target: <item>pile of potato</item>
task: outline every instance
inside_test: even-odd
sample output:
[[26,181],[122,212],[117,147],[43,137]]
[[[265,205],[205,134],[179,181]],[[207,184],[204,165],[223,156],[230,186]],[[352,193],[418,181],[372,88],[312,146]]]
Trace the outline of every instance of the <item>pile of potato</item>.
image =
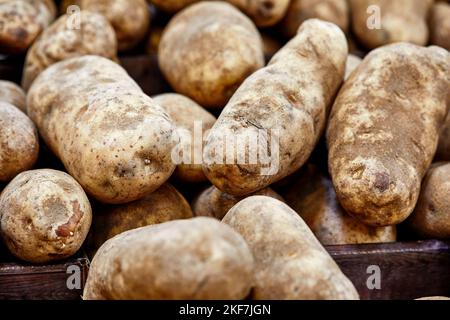
[[[393,242],[404,239],[450,239],[450,2],[427,0],[256,0],[252,1],[140,0],[116,0],[102,1],[0,0],[0,55],[24,57],[22,85],[0,80],[0,237],[13,256],[30,263],[46,263],[73,256],[83,247],[93,257],[83,299],[359,299],[358,292],[327,252],[323,245]],[[122,56],[157,53],[160,70],[174,91],[149,97],[119,63]],[[56,156],[62,164],[57,169],[48,156]],[[252,148],[251,137],[258,137]]]

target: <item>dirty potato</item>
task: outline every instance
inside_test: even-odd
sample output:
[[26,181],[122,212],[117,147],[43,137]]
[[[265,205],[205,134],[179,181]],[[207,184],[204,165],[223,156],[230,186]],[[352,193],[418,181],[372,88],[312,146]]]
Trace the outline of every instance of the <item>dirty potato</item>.
[[26,114],[26,95],[22,88],[12,82],[8,81],[0,80],[0,101],[6,102],[11,104],[19,109]]
[[163,109],[147,96],[119,65],[105,58],[97,56],[82,56],[62,61],[47,68],[36,80],[30,90],[27,99],[29,116],[36,124],[47,145],[62,161],[68,171],[83,187],[90,195],[103,202],[115,204],[130,202],[141,198],[154,191],[168,179],[175,168],[170,156],[177,137],[175,127]]
[[81,246],[88,232],[91,222],[91,209],[88,199],[80,185],[70,176],[63,172],[46,169],[23,172],[10,182],[0,196],[0,233],[6,245],[15,256],[26,261],[36,263],[43,263],[66,258],[76,253]]
[[450,53],[444,49],[437,47],[426,48],[406,43],[400,43],[382,47],[371,52],[344,84],[337,97],[330,116],[327,135],[329,154],[329,168],[339,201],[347,212],[369,225],[382,226],[397,224],[406,219],[414,208],[419,194],[421,181],[432,160],[436,150],[440,129],[447,113],[448,105],[448,89],[450,85]]
[[206,108],[222,108],[242,82],[252,73],[264,65],[264,60],[261,36],[252,22],[238,10],[227,3],[206,1],[190,6],[176,15],[170,22],[163,33],[158,54],[161,70],[175,91],[191,98],[201,105]]
[[198,299],[244,299],[249,293],[252,285],[253,257],[247,245],[240,235],[227,226],[212,218],[199,217],[191,219],[171,221],[156,225],[148,226],[125,232],[109,240],[99,249],[92,262],[84,291],[83,300],[147,299],[181,299],[185,300]]
[[439,160],[446,161],[450,161],[450,109],[448,114],[440,135],[436,157]]
[[450,4],[443,2],[436,2],[432,7],[430,11],[429,20],[430,36],[430,40],[431,44],[437,45],[446,49],[450,51]]
[[358,66],[362,61],[362,59],[355,55],[351,54],[349,54],[347,58],[346,67],[345,71],[344,80],[347,80],[350,75]]
[[272,198],[263,196],[251,196],[238,203],[227,213],[222,222],[228,224],[244,238],[252,251],[255,261],[253,272],[255,281],[251,297],[256,300],[313,299],[331,299],[335,300],[348,299],[359,299],[358,293],[348,278],[341,272],[339,268],[297,213],[282,202]]
[[347,44],[344,33],[335,25],[315,19],[310,19],[304,23],[295,37],[273,57],[267,66],[251,75],[240,87],[232,97],[208,135],[204,150],[204,171],[209,180],[220,190],[236,196],[247,195],[263,188],[289,175],[301,167],[310,155],[323,132],[328,111],[343,80],[347,55]]
[[236,6],[253,20],[255,24],[259,27],[269,27],[274,25],[280,21],[285,15],[288,9],[289,4],[290,0],[225,0],[228,2]]

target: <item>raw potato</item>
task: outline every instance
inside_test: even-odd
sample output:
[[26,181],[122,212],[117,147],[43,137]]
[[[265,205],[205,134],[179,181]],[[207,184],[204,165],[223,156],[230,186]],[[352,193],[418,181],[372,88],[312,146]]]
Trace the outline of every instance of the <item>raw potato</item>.
[[315,18],[334,23],[338,26],[345,32],[347,32],[349,27],[349,6],[346,0],[291,0],[289,7],[285,16],[280,24],[280,29],[286,37],[291,38],[295,36],[301,24],[308,19]]
[[173,13],[177,12],[191,4],[192,4],[199,1],[200,0],[147,0],[156,6],[157,8],[169,13]]
[[347,299],[359,299],[358,293],[348,278],[344,275],[301,218],[285,204],[273,198],[262,196],[252,196],[241,201],[230,210],[222,221],[229,225],[244,237],[252,252],[255,260],[255,265],[253,270],[255,282],[252,292],[252,298],[258,300],[311,299],[315,300],[330,299],[336,300]]
[[[236,196],[247,195],[263,188],[287,176],[300,168],[310,155],[323,131],[328,111],[343,80],[347,55],[347,44],[344,33],[335,25],[315,19],[304,22],[297,35],[273,57],[268,66],[256,72],[245,81],[230,100],[210,132],[204,150],[204,171],[209,180],[220,190]],[[227,143],[232,137],[236,143]]]
[[433,165],[429,170],[422,183],[422,189],[415,209],[408,221],[414,232],[424,238],[443,239],[450,239],[450,162],[441,162]]
[[450,300],[450,297],[440,296],[431,296],[429,297],[425,297],[414,299],[417,300]]
[[439,160],[446,161],[450,161],[450,110],[445,121],[445,122],[440,135],[438,147],[436,155],[436,158]]
[[0,229],[2,238],[9,249],[16,257],[29,262],[40,263],[63,259],[71,256],[78,251],[87,235],[92,219],[91,209],[88,199],[80,185],[70,176],[63,172],[47,169],[22,172],[5,188],[0,197]]
[[99,250],[93,259],[82,299],[89,300],[106,299],[110,300],[123,299],[180,299],[184,300],[199,299],[243,299],[248,295],[253,283],[252,272],[254,268],[251,252],[242,237],[227,226],[212,218],[199,217],[194,219],[172,221],[145,227],[125,232],[107,241]]
[[105,57],[113,60],[117,59],[117,44],[115,34],[113,29],[107,20],[100,14],[85,11],[81,11],[79,14],[65,15],[61,17],[42,33],[38,40],[34,43],[28,52],[25,63],[22,82],[22,86],[27,92],[35,78],[45,69],[56,62],[75,57],[92,54]]
[[378,227],[371,227],[348,215],[339,204],[331,181],[319,173],[317,168],[313,166],[308,166],[306,172],[294,184],[290,186],[290,190],[284,196],[288,205],[299,214],[309,227],[320,242],[324,245],[358,244],[363,243],[383,243],[396,241],[396,226]]
[[[244,197],[238,197],[224,193],[215,187],[211,186],[202,192],[193,202],[192,206],[195,216],[203,216],[212,217],[217,219],[222,220],[223,218],[230,209],[240,201],[244,199]],[[270,188],[265,188],[251,195],[261,195],[271,197],[279,200],[284,201],[282,197]]]
[[23,112],[26,113],[26,95],[22,88],[12,82],[8,81],[0,80],[0,101],[9,103],[18,108]]
[[0,101],[0,182],[5,182],[10,180],[23,171],[30,169],[36,161],[39,153],[39,140],[36,128],[32,121],[21,111],[17,108],[9,103]]
[[228,2],[236,6],[252,19],[258,27],[269,27],[274,25],[282,19],[285,15],[288,9],[290,0],[225,0]]
[[163,33],[159,48],[159,63],[162,71],[175,91],[191,98],[204,107],[209,108],[222,108],[242,82],[251,74],[264,65],[262,41],[258,31],[251,21],[234,7],[224,2],[210,2],[206,1],[190,6],[176,15],[170,22]]
[[362,61],[362,59],[355,55],[349,53],[346,64],[346,68],[344,78],[344,80],[347,80],[352,72],[355,70]]
[[[408,42],[422,46],[427,44],[429,35],[426,18],[434,0],[350,0],[350,7],[352,14],[352,23],[353,31],[358,40],[369,49],[371,49],[396,42]],[[380,22],[380,29],[375,22],[378,17]],[[377,6],[380,9],[376,10]]]
[[0,52],[5,53],[18,54],[26,51],[38,36],[54,19],[56,15],[56,8],[52,0],[0,0],[0,19],[1,23],[0,30]]
[[177,137],[175,127],[163,109],[144,93],[119,65],[105,58],[97,56],[82,56],[62,61],[48,68],[38,77],[29,91],[27,103],[29,116],[36,124],[47,145],[62,161],[67,170],[83,187],[89,194],[102,202],[116,204],[130,202],[141,198],[154,191],[168,179],[175,168],[170,156]]
[[406,43],[387,45],[374,51],[368,55],[342,87],[333,107],[329,122],[327,135],[329,155],[329,168],[339,201],[347,212],[367,224],[374,226],[382,226],[398,224],[408,217],[414,208],[419,194],[421,181],[433,158],[437,145],[440,128],[444,121],[448,107],[448,89],[450,85],[450,53],[444,49],[437,47],[426,48]]
[[[171,93],[163,94],[153,97],[155,103],[164,108],[177,127],[180,140],[179,147],[173,151],[182,151],[182,156],[186,156],[186,161],[182,163],[178,164],[174,174],[176,178],[185,183],[195,183],[202,182],[207,180],[202,170],[202,157],[203,139],[216,121],[215,117],[192,100],[182,95]],[[190,154],[185,155],[184,151]]]
[[95,211],[92,228],[87,240],[89,251],[94,252],[107,240],[123,232],[145,226],[150,225],[157,224],[172,220],[192,218],[193,214],[188,202],[185,199],[174,187],[166,183],[152,193],[139,200],[126,204],[104,206]]
[[433,5],[430,11],[429,19],[430,35],[430,43],[444,48],[450,51],[450,3],[438,2]]

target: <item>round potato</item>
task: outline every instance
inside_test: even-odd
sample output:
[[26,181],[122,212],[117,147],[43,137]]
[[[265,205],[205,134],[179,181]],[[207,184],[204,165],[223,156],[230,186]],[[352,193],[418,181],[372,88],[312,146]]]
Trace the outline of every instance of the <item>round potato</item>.
[[158,56],[161,70],[175,91],[191,98],[204,107],[209,108],[222,108],[242,82],[252,73],[264,65],[264,59],[262,41],[258,31],[252,22],[236,8],[224,2],[213,2],[207,1],[192,5],[177,14],[170,22],[164,31],[160,42]]
[[269,27],[274,25],[280,21],[285,15],[288,9],[289,4],[290,0],[225,0],[228,2],[236,6],[252,19],[258,27]]
[[63,172],[47,169],[22,172],[7,185],[0,197],[0,233],[9,250],[17,257],[28,262],[43,263],[66,258],[77,252],[87,235],[92,219],[91,209],[88,199],[80,185],[70,176]]
[[437,152],[436,153],[436,158],[439,160],[446,161],[450,161],[450,110],[449,112],[445,122],[440,135]]
[[344,78],[344,80],[347,80],[350,75],[358,66],[362,61],[362,59],[355,55],[351,54],[349,54],[347,60],[345,73]]
[[21,172],[30,169],[36,161],[39,153],[39,137],[35,125],[24,113],[14,106],[8,103],[0,101],[0,182],[9,181]]
[[156,225],[148,226],[125,232],[109,240],[100,248],[92,261],[83,297],[84,300],[117,299],[180,299],[184,300],[201,299],[243,299],[249,294],[252,284],[253,257],[247,245],[240,235],[227,226],[212,218],[200,217],[191,219],[171,221]]
[[450,4],[443,2],[436,2],[432,7],[430,11],[429,17],[430,39],[430,43],[444,48],[450,51]]
[[8,81],[0,80],[0,101],[6,102],[11,104],[19,109],[26,114],[26,95],[22,88],[12,82]]
[[294,211],[281,201],[266,196],[253,196],[245,199],[237,204],[227,213],[222,222],[226,223],[243,236],[252,251],[255,261],[254,270],[255,284],[252,291],[252,298],[257,300],[312,299],[316,300],[329,299],[337,300],[346,299],[359,299],[358,293],[349,279],[345,276],[302,219]]

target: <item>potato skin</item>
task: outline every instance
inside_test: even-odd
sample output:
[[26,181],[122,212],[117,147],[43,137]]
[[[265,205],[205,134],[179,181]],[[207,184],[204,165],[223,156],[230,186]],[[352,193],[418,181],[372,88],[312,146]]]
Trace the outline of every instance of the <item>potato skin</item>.
[[5,182],[10,180],[23,171],[30,169],[36,161],[39,153],[39,139],[36,127],[33,123],[24,113],[14,106],[8,103],[0,101],[0,182]]
[[200,0],[151,0],[151,3],[157,7],[157,8],[169,13],[175,13],[181,10],[189,5],[199,1]]
[[406,43],[400,43],[382,47],[371,52],[351,75],[341,89],[333,107],[328,126],[327,139],[329,154],[329,168],[339,201],[347,212],[367,224],[374,226],[383,226],[397,224],[406,219],[414,209],[420,189],[420,183],[433,158],[437,146],[439,131],[447,113],[449,103],[448,89],[450,85],[450,54],[444,49],[437,47],[426,48]]
[[205,108],[222,108],[240,84],[252,73],[264,65],[262,41],[258,31],[251,21],[234,7],[224,2],[207,2],[198,3],[190,6],[176,15],[169,23],[163,33],[159,47],[159,64],[163,73],[176,92],[190,97]]
[[81,246],[88,232],[92,217],[89,201],[80,185],[70,176],[64,172],[48,169],[43,169],[23,172],[16,177],[3,191],[0,197],[0,225],[1,235],[9,250],[17,257],[28,262],[43,263],[66,258],[74,254]]
[[347,58],[346,67],[345,71],[344,80],[347,80],[350,75],[358,66],[362,61],[362,59],[355,55],[351,54],[349,54]]
[[[373,49],[388,44],[396,42],[408,42],[422,46],[427,44],[429,34],[426,20],[428,12],[434,0],[398,0],[394,1],[388,0],[349,0],[352,16],[352,23],[353,31],[359,42],[369,49]],[[367,24],[373,13],[367,13],[368,7],[374,5],[380,7],[381,21],[381,29],[369,29]]]
[[286,14],[280,24],[280,29],[286,37],[291,38],[295,36],[301,24],[308,19],[315,18],[334,23],[346,33],[348,32],[349,26],[349,6],[346,0],[291,0]]
[[417,205],[414,211],[408,220],[409,225],[414,232],[420,236],[425,238],[450,239],[450,162],[440,162],[431,166],[422,183],[422,187]]
[[0,101],[6,102],[11,104],[19,109],[26,114],[26,95],[22,88],[10,81],[0,80]]
[[283,194],[287,204],[300,215],[320,242],[324,245],[335,245],[369,243],[383,243],[396,241],[396,226],[378,227],[371,227],[348,215],[345,211],[339,204],[331,181],[320,173],[315,166],[309,165],[305,173],[296,181],[291,185],[287,193]]
[[450,4],[443,2],[436,2],[432,7],[430,11],[429,17],[430,39],[430,43],[444,48],[450,51]]
[[437,152],[436,153],[436,158],[439,160],[446,161],[450,161],[450,110],[449,112],[445,122],[440,135]]
[[[191,151],[191,162],[178,164],[174,174],[177,179],[186,183],[197,183],[207,181],[202,169],[202,151],[203,139],[214,124],[216,120],[214,116],[188,97],[179,94],[171,93],[154,96],[153,101],[164,109],[177,127],[180,138],[180,149],[184,151],[184,146]],[[203,137],[195,137],[200,134],[200,126],[202,129]],[[195,130],[195,122],[199,122],[199,128]],[[200,143],[195,143],[198,138]],[[194,161],[199,162],[194,164]]]
[[[198,195],[194,200],[192,206],[195,216],[203,216],[212,217],[221,220],[232,207],[245,198],[246,197],[239,197],[228,194],[221,191],[214,186],[211,186]],[[279,200],[284,201],[282,197],[276,192],[269,188],[265,188],[254,193],[250,196],[257,195],[261,195],[271,197]]]
[[237,7],[250,17],[258,27],[269,27],[274,25],[280,21],[285,15],[288,9],[290,0],[226,0]]
[[[247,195],[263,188],[289,175],[301,167],[310,155],[323,131],[328,111],[343,79],[347,54],[347,45],[344,33],[335,25],[315,19],[304,22],[297,35],[273,57],[267,66],[251,75],[234,94],[209,133],[204,150],[204,171],[209,180],[219,189],[227,193],[238,196]],[[266,165],[258,159],[257,163],[239,163],[238,159],[227,159],[226,154],[222,157],[216,153],[223,149],[228,135],[238,141],[245,142],[245,137],[261,134],[257,141],[266,154],[273,155],[273,163]],[[244,157],[250,160],[248,142]],[[277,144],[279,150],[272,149],[272,144]],[[260,131],[268,132],[266,138]]]
[[281,201],[266,196],[252,196],[241,201],[230,210],[222,221],[230,226],[244,237],[252,252],[255,260],[254,274],[255,282],[252,292],[252,298],[257,300],[292,299],[308,300],[327,299],[359,299],[358,293],[351,282],[342,272],[301,218],[294,211]]
[[141,198],[154,191],[168,179],[175,168],[171,158],[171,152],[176,140],[176,129],[167,114],[151,98],[144,94],[137,84],[130,78],[122,67],[108,59],[97,56],[82,56],[62,61],[46,69],[36,80],[30,90],[27,99],[29,116],[36,124],[46,144],[62,161],[69,173],[82,185],[86,192],[102,202],[116,204],[130,202]]
[[48,28],[44,31],[37,41],[33,44],[27,54],[23,73],[22,86],[27,92],[35,78],[45,69],[56,62],[75,57],[90,54],[106,57],[113,60],[117,59],[117,44],[114,30],[104,16],[96,13],[85,11],[81,11],[79,16],[80,22],[80,28],[72,27],[76,21],[73,15],[63,15]]
[[150,225],[157,224],[172,220],[192,218],[193,214],[189,204],[186,200],[172,185],[165,183],[155,191],[141,199],[130,203],[119,205],[105,205],[95,210],[92,227],[87,242],[89,251],[93,253],[107,240],[123,232],[145,226]]
[[240,235],[227,226],[211,218],[200,217],[191,219],[171,221],[156,225],[148,226],[125,232],[109,240],[101,247],[92,261],[83,297],[84,300],[117,299],[180,299],[184,300],[199,299],[242,299],[247,296],[253,283],[252,273],[253,265],[253,258],[247,245]]

